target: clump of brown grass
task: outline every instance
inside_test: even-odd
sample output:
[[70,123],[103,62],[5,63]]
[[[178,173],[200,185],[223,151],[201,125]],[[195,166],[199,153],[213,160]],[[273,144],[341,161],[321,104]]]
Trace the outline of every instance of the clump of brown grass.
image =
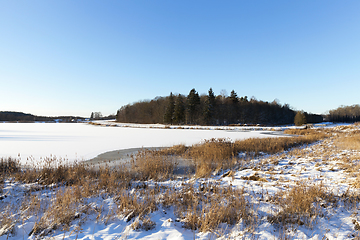
[[[118,190],[131,185],[131,182],[134,177],[132,173],[125,167],[121,166],[113,166],[115,167],[103,166],[105,167],[100,167],[90,179],[86,179],[86,182],[91,182],[97,192],[103,190],[108,193],[111,194],[116,194]],[[82,183],[82,186],[86,186],[86,184]]]
[[30,235],[34,234],[35,235],[45,236],[53,230],[57,230],[60,226],[64,230],[68,231],[70,227],[72,221],[80,217],[80,215],[88,210],[87,206],[81,203],[81,196],[76,188],[67,188],[63,190],[59,188],[55,195],[51,200],[51,204],[47,208],[42,216],[38,222],[36,222],[33,228],[29,234]]
[[[133,177],[129,170],[122,166],[108,167],[110,166],[102,166],[96,169],[83,163],[65,163],[54,158],[49,158],[44,162],[47,163],[39,167],[26,167],[23,171],[19,171],[14,174],[15,179],[22,182],[31,183],[36,182],[43,185],[58,184],[69,186],[84,186],[84,190],[89,194],[92,192],[102,189],[109,193],[115,191],[118,186],[128,186]],[[91,189],[88,187],[91,186]]]
[[213,171],[217,170],[226,169],[230,168],[234,166],[236,162],[235,156],[234,145],[231,141],[224,139],[212,139],[206,140],[203,143],[194,145],[187,151],[186,156],[193,159],[194,163],[196,167],[196,177],[206,177],[210,175]]
[[21,205],[20,209],[24,218],[26,218],[29,216],[34,215],[38,215],[41,211],[41,198],[38,196],[34,194],[30,194],[26,196],[25,197],[22,202]]
[[209,159],[213,161],[221,161],[225,159],[233,157],[234,153],[234,150],[233,145],[230,140],[222,139],[214,139],[206,140],[203,143],[194,145],[190,148],[188,152],[188,156],[189,156],[196,159],[201,160]]
[[175,145],[171,147],[159,150],[160,153],[166,155],[181,155],[185,153],[188,148],[188,147],[182,144],[178,144],[180,145]]
[[22,171],[15,175],[16,180],[29,183],[32,182],[37,182],[44,185],[63,183],[67,185],[72,185],[78,183],[82,180],[87,177],[88,178],[95,175],[96,173],[94,170],[82,163],[67,163],[61,159],[58,159],[54,158],[45,158],[43,164],[37,167],[33,166],[29,166]]
[[179,218],[185,228],[206,232],[210,231],[215,232],[218,228],[220,224],[225,223],[229,225],[233,225],[242,219],[248,224],[255,220],[254,216],[251,212],[251,208],[249,203],[245,198],[243,189],[233,189],[232,187],[222,188],[215,184],[209,183],[200,185],[197,190],[192,184],[184,186],[180,189],[173,189],[162,194],[162,202],[165,207],[172,206],[175,208],[175,213]]
[[18,160],[11,158],[1,158],[0,161],[0,176],[3,177],[4,177],[10,174],[18,172],[21,170],[20,164]]
[[348,135],[337,138],[335,142],[336,146],[340,147],[339,148],[351,150],[359,150],[360,152],[360,132],[356,132],[352,133],[349,133]]
[[290,148],[298,146],[315,142],[322,139],[326,137],[326,134],[322,133],[312,134],[303,136],[295,137],[289,137],[267,138],[252,138],[239,141],[235,141],[235,148],[236,152],[252,152],[256,155],[262,153],[266,153],[273,154],[290,149]]
[[268,182],[266,179],[267,178],[264,178],[258,175],[259,174],[255,174],[247,177],[242,177],[242,179],[247,180],[255,181]]
[[147,231],[152,229],[155,228],[156,224],[157,223],[153,222],[149,216],[147,216],[142,218],[138,217],[131,225],[132,229],[136,230],[140,230],[141,229]]
[[344,202],[344,206],[348,209],[352,209],[355,210],[356,213],[358,209],[358,205],[360,202],[360,195],[358,191],[351,191],[349,187],[344,193],[340,195],[340,199]]
[[188,147],[184,145],[176,145],[172,147],[160,150],[159,153],[161,155],[171,155],[180,156],[180,158],[191,159],[193,163],[197,177],[206,177],[210,176],[212,172],[216,170],[225,169],[232,167],[236,163],[236,159],[234,157],[235,153],[233,145],[231,141],[224,139],[216,139],[212,138],[214,139],[206,140],[201,143]]
[[295,135],[308,135],[317,134],[322,130],[310,129],[286,129],[285,131],[284,129],[284,134]]
[[132,169],[135,174],[135,178],[139,180],[147,180],[152,179],[157,181],[166,179],[173,175],[175,168],[177,164],[176,161],[158,151],[147,150],[143,149],[145,150],[140,151],[136,154],[132,156]]
[[320,184],[319,185],[311,184],[304,182],[297,182],[295,186],[287,190],[281,191],[273,197],[274,203],[280,207],[280,211],[273,215],[268,217],[269,222],[273,223],[282,224],[292,224],[305,225],[311,227],[316,221],[317,217],[322,216],[321,207],[326,207],[326,204],[332,204],[337,202],[335,196],[327,192],[324,186]]
[[0,236],[7,235],[7,237],[12,236],[14,233],[15,235],[15,219],[11,216],[10,212],[4,209],[3,208],[1,213],[0,211]]
[[147,221],[148,214],[156,210],[157,210],[156,193],[154,190],[147,190],[149,191],[144,190],[131,194],[127,191],[123,190],[115,197],[115,201],[117,206],[116,214],[120,217],[125,218],[128,222],[135,218],[137,218],[135,222],[133,227],[134,229],[143,228],[148,228],[144,226],[151,225],[149,219]]

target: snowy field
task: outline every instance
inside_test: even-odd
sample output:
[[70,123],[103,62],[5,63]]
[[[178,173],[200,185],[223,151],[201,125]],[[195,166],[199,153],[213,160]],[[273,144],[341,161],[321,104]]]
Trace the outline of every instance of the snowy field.
[[180,144],[191,145],[200,142],[205,139],[218,138],[228,138],[232,140],[243,139],[253,137],[270,137],[269,133],[275,133],[269,129],[250,128],[243,129],[235,128],[216,128],[221,130],[216,130],[212,127],[193,129],[196,127],[186,127],[190,129],[174,129],[166,128],[162,125],[154,125],[118,124],[107,122],[100,122],[104,126],[99,126],[82,123],[0,123],[0,157],[12,157],[16,158],[21,157],[21,162],[26,163],[27,158],[31,157],[36,161],[42,158],[53,156],[71,161],[78,160],[78,161],[91,159],[102,153],[115,150],[146,147],[165,147]]
[[[161,182],[152,181],[133,182],[124,195],[115,196],[104,193],[84,198],[71,205],[74,217],[68,228],[56,227],[45,229],[46,235],[31,233],[36,225],[44,219],[51,220],[53,211],[51,206],[67,196],[62,189],[66,189],[71,194],[76,192],[76,188],[59,185],[42,186],[38,183],[25,184],[9,179],[4,181],[0,189],[0,215],[10,219],[7,223],[0,218],[0,240],[11,239],[156,239],[311,239],[360,239],[360,176],[360,148],[348,149],[339,144],[344,140],[355,137],[359,140],[360,124],[349,126],[337,126],[325,129],[330,132],[330,137],[314,143],[273,155],[264,155],[246,160],[241,167],[233,169],[231,175],[223,174],[204,179],[200,178],[190,178],[174,179]],[[136,128],[122,127],[104,127],[81,124],[31,124],[0,124],[1,153],[12,156],[11,147],[15,150],[17,145],[24,154],[42,156],[49,154],[64,154],[70,150],[88,156],[94,156],[101,152],[116,149],[146,146],[167,146],[179,143],[192,144],[207,138],[218,137],[236,139],[269,136],[264,129],[258,131],[222,130],[198,130],[149,128],[144,126]],[[166,194],[185,196],[192,185],[191,195],[200,198],[209,199],[216,196],[216,191],[201,189],[207,185],[225,189],[241,190],[246,203],[251,224],[242,219],[234,224],[220,223],[219,228],[204,232],[184,227],[185,219],[176,214],[174,205],[169,207],[164,204]],[[142,221],[139,217],[131,217],[132,213],[124,215],[116,212],[119,207],[119,197],[124,196],[136,196],[140,199],[146,199],[144,192],[155,188],[164,190],[156,195],[157,207],[146,216],[152,226],[147,229],[135,227]],[[304,213],[295,208],[304,208],[308,205]],[[226,200],[219,199],[221,205],[226,204]],[[178,198],[173,205],[182,200]],[[57,191],[61,197],[56,198]],[[297,206],[291,204],[298,202]]]

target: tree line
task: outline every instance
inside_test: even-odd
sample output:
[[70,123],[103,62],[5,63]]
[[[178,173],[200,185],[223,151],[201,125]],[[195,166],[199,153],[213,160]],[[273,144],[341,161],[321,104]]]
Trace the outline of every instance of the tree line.
[[328,116],[327,115],[327,120],[333,122],[356,122],[360,121],[360,105],[358,104],[354,104],[356,105],[346,106],[341,106],[336,109],[332,110],[330,110]]
[[41,121],[42,122],[53,122],[57,120],[59,121],[59,120],[63,122],[77,122],[78,120],[83,121],[84,119],[83,117],[65,116],[50,117],[44,116],[38,116],[31,114],[21,112],[7,111],[0,111],[0,121],[10,122],[14,121],[27,122]]
[[[153,100],[136,102],[136,103],[125,105],[118,110],[116,116],[116,120],[120,122],[141,123],[185,124],[214,125],[245,124],[265,124],[269,125],[290,124],[294,123],[294,119],[296,112],[290,108],[288,104],[282,105],[276,101],[270,102],[265,102],[254,98],[248,99],[247,95],[239,98],[236,92],[232,90],[229,97],[223,94],[216,96],[210,87],[207,95],[199,95],[195,89],[191,89],[187,96],[179,94],[175,95],[171,94],[165,97],[157,97]],[[322,122],[322,116],[313,114],[306,114],[307,122]]]
[[36,116],[34,115],[21,112],[3,111],[1,111],[0,114],[0,121],[48,121],[53,120],[49,117]]

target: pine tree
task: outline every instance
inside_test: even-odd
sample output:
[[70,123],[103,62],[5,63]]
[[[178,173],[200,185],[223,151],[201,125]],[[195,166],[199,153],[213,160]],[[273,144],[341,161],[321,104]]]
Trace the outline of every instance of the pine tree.
[[215,109],[216,100],[215,100],[216,98],[212,89],[211,87],[208,92],[208,95],[205,101],[204,114],[204,122],[207,124],[212,124],[213,122],[214,113]]
[[234,90],[232,90],[230,96],[231,101],[233,104],[237,104],[239,101],[237,94]]
[[195,118],[198,108],[198,107],[200,104],[200,98],[198,94],[195,89],[194,87],[189,93],[188,97],[187,98],[188,121],[189,123],[193,123],[195,122]]
[[171,91],[169,98],[168,99],[168,104],[165,113],[164,118],[164,122],[169,124],[173,124],[174,114],[175,104],[175,100],[173,95]]
[[232,90],[228,99],[227,109],[228,113],[227,120],[228,118],[228,123],[236,123],[238,122],[240,118],[239,113],[239,109],[238,102],[239,104],[239,99],[236,92],[233,90]]
[[175,104],[174,111],[174,115],[173,122],[176,123],[183,123],[185,119],[185,107],[183,97],[179,94],[176,99]]

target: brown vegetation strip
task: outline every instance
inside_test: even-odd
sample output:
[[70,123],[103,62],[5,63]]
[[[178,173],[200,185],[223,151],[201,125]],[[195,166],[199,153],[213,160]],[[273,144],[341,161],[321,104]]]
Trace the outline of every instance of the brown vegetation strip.
[[[320,140],[328,136],[326,133],[315,130],[308,130],[296,130],[296,133],[301,136],[291,137],[267,138],[253,138],[232,142],[225,139],[215,139],[207,140],[200,144],[196,144],[190,147],[187,147],[183,145],[178,145],[169,148],[157,151],[164,155],[174,155],[181,156],[192,159],[196,168],[196,175],[199,177],[207,177],[214,171],[228,169],[233,167],[241,160],[237,157],[239,153],[244,153],[252,156],[256,156],[262,153],[275,154],[300,145],[309,144]],[[286,133],[290,134],[290,130]]]

